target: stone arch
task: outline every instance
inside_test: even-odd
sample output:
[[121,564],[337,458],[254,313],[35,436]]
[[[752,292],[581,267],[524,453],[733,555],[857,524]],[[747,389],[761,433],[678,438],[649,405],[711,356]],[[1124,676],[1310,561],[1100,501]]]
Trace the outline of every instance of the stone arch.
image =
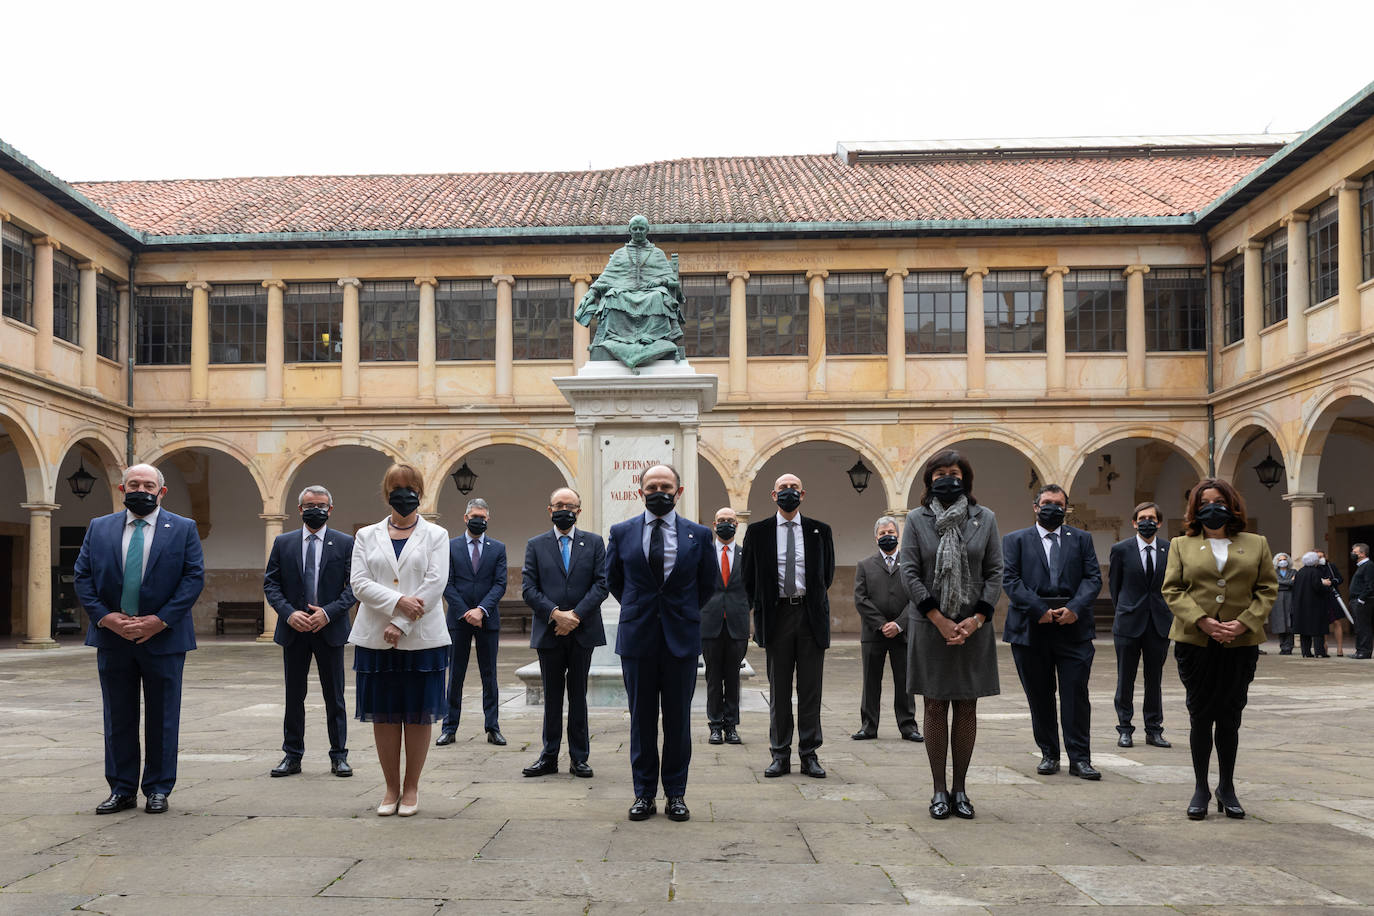
[[258,489],[262,511],[266,511],[272,505],[270,493],[262,469],[256,459],[230,440],[218,437],[201,435],[162,444],[158,448],[139,459],[136,463],[144,463],[156,465],[180,452],[195,449],[203,449],[224,453],[231,457],[247,471]]
[[1025,457],[1041,481],[1049,481],[1052,477],[1050,470],[1054,467],[1041,449],[1029,439],[1019,434],[1002,428],[989,425],[960,426],[932,437],[918,447],[914,458],[903,471],[899,482],[901,494],[909,494],[916,483],[926,461],[941,450],[966,441],[989,440],[1011,447]]
[[[464,440],[444,454],[431,466],[423,469],[427,475],[445,475],[467,455],[482,448],[499,445],[519,446],[535,452],[549,460],[563,477],[566,485],[577,487],[577,478],[563,450],[548,440],[532,434],[514,430],[502,430],[480,433]],[[427,507],[422,511],[432,511],[435,503],[427,499]],[[439,489],[431,487],[431,497],[437,495]]]
[[768,462],[789,447],[809,442],[826,442],[846,446],[874,464],[873,472],[885,489],[887,502],[891,504],[893,499],[897,498],[895,489],[897,476],[888,460],[863,437],[845,429],[834,427],[804,427],[779,435],[761,447],[750,461],[740,479],[740,486],[749,494],[755,487],[757,477]]
[[733,475],[729,470],[733,463],[726,460],[717,448],[699,439],[698,444],[698,457],[707,463],[719,476],[725,487],[728,494],[733,495],[737,491],[738,485]]
[[1257,431],[1266,434],[1273,440],[1280,454],[1276,457],[1284,463],[1286,468],[1295,468],[1297,460],[1292,444],[1287,439],[1284,428],[1266,409],[1258,408],[1232,418],[1226,431],[1216,444],[1215,461],[1216,473],[1218,477],[1234,482],[1239,469],[1238,464],[1245,447]]
[[1146,423],[1142,424],[1125,424],[1100,433],[1081,448],[1073,457],[1065,473],[1065,480],[1073,481],[1083,469],[1087,461],[1097,452],[1114,442],[1126,439],[1147,439],[1165,443],[1186,460],[1199,478],[1205,475],[1205,447],[1176,430],[1161,426]]
[[104,481],[112,494],[116,493],[125,466],[120,447],[108,438],[105,430],[89,424],[77,430],[71,434],[57,451],[52,465],[53,475],[53,501],[57,501],[57,488],[61,483],[61,469],[69,453],[79,446],[83,445],[96,455],[100,461],[99,471],[104,471]]
[[0,426],[11,440],[21,463],[25,480],[25,493],[21,502],[42,503],[46,501],[51,490],[48,468],[42,457],[38,438],[25,420],[7,404],[0,400]]
[[272,501],[265,503],[264,512],[273,513],[287,512],[292,508],[291,495],[287,490],[306,463],[329,449],[344,446],[355,446],[379,452],[391,460],[398,462],[407,460],[392,443],[381,437],[366,433],[350,432],[324,436],[311,440],[295,450],[290,462],[277,477],[272,488]]
[[1348,379],[1326,389],[1322,395],[1307,402],[1304,408],[1303,427],[1296,450],[1297,470],[1290,473],[1290,480],[1294,482],[1296,491],[1302,493],[1316,492],[1318,488],[1322,452],[1334,425],[1346,407],[1362,402],[1374,406],[1374,386],[1357,379]]
[[1153,502],[1158,506],[1159,517],[1167,534],[1180,531],[1185,511],[1186,495],[1204,474],[1198,456],[1200,449],[1189,453],[1188,446],[1196,446],[1185,437],[1149,435],[1149,427],[1124,426],[1095,437],[1075,459],[1076,471],[1062,483],[1069,489],[1073,523],[1095,535],[1101,556],[1115,542],[1132,535],[1133,510],[1138,503]]

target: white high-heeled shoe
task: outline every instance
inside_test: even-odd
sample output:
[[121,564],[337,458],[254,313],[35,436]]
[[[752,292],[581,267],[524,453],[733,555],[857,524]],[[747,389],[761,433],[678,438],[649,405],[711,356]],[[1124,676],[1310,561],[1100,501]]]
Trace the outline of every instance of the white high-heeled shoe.
[[398,810],[398,802],[384,803],[379,805],[376,810],[377,816],[390,816],[396,814]]

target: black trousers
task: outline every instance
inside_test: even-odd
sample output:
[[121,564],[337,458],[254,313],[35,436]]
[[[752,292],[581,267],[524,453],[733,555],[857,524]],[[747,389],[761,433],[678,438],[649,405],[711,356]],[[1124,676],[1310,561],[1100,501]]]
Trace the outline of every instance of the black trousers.
[[1374,654],[1374,608],[1369,603],[1354,599],[1351,603],[1352,613],[1355,619],[1355,639],[1356,655],[1367,658]]
[[97,664],[103,700],[105,742],[105,776],[113,794],[136,795],[139,784],[140,744],[139,740],[140,692],[142,696],[144,720],[144,749],[141,785],[145,795],[157,793],[170,794],[176,780],[181,698],[185,653],[152,654],[144,646],[131,644],[126,647],[97,650]]
[[814,755],[823,742],[820,718],[824,651],[814,640],[804,606],[780,605],[773,620],[773,628],[767,637],[766,660],[770,697],[770,749],[775,758],[789,759],[794,728],[792,701],[794,676],[796,685],[798,748],[800,756]]
[[1327,654],[1326,635],[1311,635],[1301,634],[1300,639],[1301,653],[1303,657],[1323,656]]
[[1063,728],[1063,740],[1070,762],[1091,762],[1090,743],[1090,713],[1088,685],[1095,650],[1091,640],[1070,641],[1054,633],[1040,632],[1045,628],[1058,626],[1032,624],[1029,645],[1012,644],[1012,653],[1030,708],[1034,738],[1043,756],[1060,758],[1059,728],[1056,722],[1056,688],[1058,692],[1059,717]]
[[496,667],[499,644],[499,631],[474,627],[461,619],[457,627],[449,629],[452,642],[448,696],[449,709],[442,723],[442,731],[455,732],[459,725],[462,706],[462,689],[470,657],[472,643],[476,641],[478,669],[482,687],[482,704],[484,715],[484,728],[490,730],[499,728],[499,690]]
[[[622,673],[627,695],[631,722],[630,735],[630,756],[635,797],[655,798],[661,781],[666,798],[685,796],[691,755],[690,712],[696,684],[697,661],[695,655],[681,658],[670,655],[660,629],[654,646],[641,647],[642,656],[621,656]],[[661,754],[659,746],[660,709],[663,735]]]
[[568,703],[567,733],[570,757],[573,762],[586,762],[589,756],[589,732],[587,698],[588,678],[593,649],[579,645],[572,636],[556,637],[557,646],[537,651],[544,692],[543,742],[542,759],[557,760],[561,747],[563,727],[563,705],[565,690]]
[[913,698],[907,689],[907,667],[908,643],[905,633],[891,638],[880,635],[872,641],[861,643],[863,682],[860,713],[862,731],[875,735],[878,730],[884,669],[890,667],[893,683],[893,709],[899,733],[904,735],[918,730],[915,715]]
[[748,639],[731,639],[727,634],[719,637],[702,639],[702,654],[705,664],[707,722],[713,728],[734,727],[739,725],[740,679],[740,665],[747,653]]
[[345,693],[345,655],[343,646],[331,646],[317,633],[298,633],[289,645],[283,647],[285,682],[285,706],[282,749],[285,755],[299,759],[304,754],[305,702],[308,691],[308,678],[311,659],[315,660],[318,678],[325,703],[327,731],[330,742],[330,759],[343,762],[347,757],[347,717]]
[[1140,661],[1144,659],[1144,680],[1143,713],[1145,730],[1148,735],[1161,735],[1163,727],[1162,696],[1162,671],[1168,655],[1169,639],[1148,626],[1140,638],[1114,637],[1118,676],[1114,703],[1118,721],[1117,731],[1128,735],[1134,732],[1133,719],[1133,698],[1136,675]]

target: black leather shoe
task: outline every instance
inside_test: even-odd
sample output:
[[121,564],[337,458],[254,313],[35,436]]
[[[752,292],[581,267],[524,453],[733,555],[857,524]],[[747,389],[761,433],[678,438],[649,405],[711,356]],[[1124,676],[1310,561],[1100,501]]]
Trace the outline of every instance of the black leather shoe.
[[1164,748],[1171,748],[1172,744],[1163,737],[1162,733],[1160,734],[1147,734],[1146,739],[1147,744],[1155,747]]
[[924,737],[920,734],[919,729],[917,729],[901,735],[903,740],[911,741],[917,743],[924,743]]
[[862,729],[851,735],[852,740],[872,740],[877,738],[876,733],[869,732]]
[[800,772],[809,777],[821,779],[826,778],[826,771],[819,763],[816,755],[810,755],[800,758]]
[[436,740],[436,746],[446,746],[455,743],[456,739],[455,733],[451,731],[441,731],[440,735]]
[[137,797],[133,795],[112,794],[95,808],[96,815],[110,814],[134,808],[137,804]]
[[957,791],[952,794],[953,813],[958,817],[964,819],[973,819],[975,816],[975,811],[966,793],[962,791]]
[[536,777],[554,774],[558,773],[558,764],[556,760],[543,758],[541,757],[534,764],[523,769],[522,772],[525,777]]
[[724,731],[724,739],[726,744],[739,745],[743,743],[737,732],[736,728],[732,726],[727,726]]
[[645,820],[654,815],[657,810],[655,801],[649,798],[637,797],[629,809],[628,814],[629,821],[640,821]]
[[681,822],[686,821],[690,819],[690,812],[682,796],[668,797],[665,807],[665,813],[670,820]]
[[770,765],[764,770],[764,776],[768,778],[776,778],[787,774],[791,772],[790,759],[774,757]]
[[1242,819],[1246,817],[1246,813],[1235,796],[1234,791],[1223,792],[1219,786],[1215,794],[1218,812],[1224,812],[1227,818]]
[[1060,768],[1060,763],[1058,758],[1043,756],[1036,769],[1037,774],[1042,775],[1051,775],[1057,773]]
[[948,818],[951,812],[950,801],[948,793],[944,791],[938,791],[933,794],[929,807],[930,816],[934,819],[943,820]]
[[576,761],[571,763],[569,771],[572,775],[582,778],[592,778],[594,774],[592,768],[585,761],[577,762]]
[[488,743],[498,746],[507,746],[507,741],[498,728],[486,729],[487,739]]
[[1071,761],[1069,765],[1069,774],[1086,780],[1101,780],[1101,773],[1094,768],[1090,762],[1075,762]]
[[353,770],[346,760],[335,760],[331,762],[331,773],[337,777],[345,778],[353,776]]
[[720,745],[724,743],[724,736],[721,728],[712,726],[709,731],[708,743],[712,745]]
[[152,814],[166,813],[169,809],[167,794],[161,793],[152,793],[146,797],[145,812]]
[[1131,734],[1127,732],[1120,732],[1118,740],[1118,746],[1122,748],[1130,748],[1134,746],[1133,738]]
[[301,773],[301,767],[299,758],[287,756],[282,759],[280,763],[269,772],[272,777],[283,777]]
[[1191,820],[1202,820],[1207,817],[1209,805],[1211,798],[1210,792],[1205,788],[1197,788],[1186,810],[1186,817]]

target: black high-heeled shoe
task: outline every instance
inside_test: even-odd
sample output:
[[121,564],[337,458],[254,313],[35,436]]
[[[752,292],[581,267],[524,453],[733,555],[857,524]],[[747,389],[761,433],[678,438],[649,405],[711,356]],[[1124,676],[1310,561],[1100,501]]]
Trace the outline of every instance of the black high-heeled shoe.
[[1186,810],[1186,816],[1191,820],[1202,820],[1207,817],[1211,795],[1208,790],[1199,787],[1195,792]]
[[1246,812],[1240,804],[1233,791],[1224,793],[1219,787],[1216,792],[1217,807],[1219,812],[1224,812],[1228,818],[1237,819],[1242,819],[1246,817]]
[[946,819],[950,816],[951,811],[949,794],[945,791],[938,791],[933,794],[929,807],[929,813],[932,818],[941,820]]
[[966,793],[962,791],[957,791],[952,794],[953,813],[958,817],[964,819],[973,819],[975,815],[974,809]]

